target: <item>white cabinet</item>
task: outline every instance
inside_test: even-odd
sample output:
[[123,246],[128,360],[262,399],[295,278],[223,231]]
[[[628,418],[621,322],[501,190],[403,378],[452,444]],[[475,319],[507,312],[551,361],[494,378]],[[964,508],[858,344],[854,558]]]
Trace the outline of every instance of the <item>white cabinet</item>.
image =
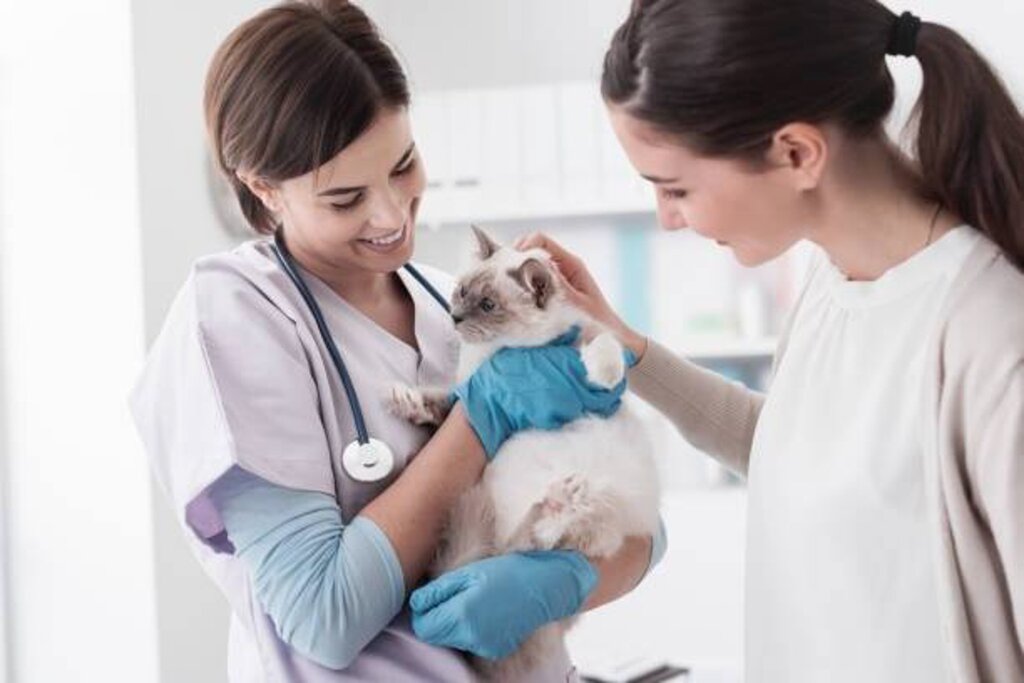
[[427,169],[429,185],[420,213],[420,222],[430,225],[527,219],[535,217],[581,216],[654,211],[653,195],[628,162],[614,136],[596,82],[574,82],[561,84],[421,93],[415,98],[412,110],[413,128]]

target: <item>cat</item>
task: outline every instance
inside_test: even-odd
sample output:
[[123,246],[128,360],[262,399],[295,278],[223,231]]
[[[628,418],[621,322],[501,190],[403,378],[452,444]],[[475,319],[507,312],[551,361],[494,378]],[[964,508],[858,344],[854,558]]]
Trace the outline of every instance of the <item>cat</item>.
[[[654,535],[658,522],[660,492],[651,441],[625,396],[622,406],[609,418],[585,416],[553,431],[531,430],[512,435],[500,448],[477,484],[462,496],[450,514],[440,546],[429,572],[433,577],[483,557],[525,550],[575,549],[592,558],[605,558],[617,552],[628,535]],[[451,302],[452,317],[461,342],[457,381],[464,381],[485,360],[504,346],[542,346],[578,326],[581,330],[579,349],[589,382],[604,388],[614,388],[626,375],[623,348],[615,337],[567,302],[550,255],[540,248],[521,252],[501,245],[474,225],[478,246],[477,263],[458,280]],[[540,628],[512,655],[496,662],[474,657],[470,661],[485,680],[521,679],[557,651],[573,618]],[[440,424],[451,408],[450,389],[396,385],[387,400],[389,411],[416,424]]]

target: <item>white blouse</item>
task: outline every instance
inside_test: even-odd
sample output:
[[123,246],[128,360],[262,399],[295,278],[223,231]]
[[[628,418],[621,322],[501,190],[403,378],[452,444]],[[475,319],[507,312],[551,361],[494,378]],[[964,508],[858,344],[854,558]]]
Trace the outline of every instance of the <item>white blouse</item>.
[[921,419],[925,353],[947,290],[979,236],[972,228],[958,227],[872,282],[850,282],[829,262],[817,267],[793,320],[787,352],[778,368],[756,428],[749,470],[748,547],[746,570],[746,666],[748,683],[935,682],[949,680],[942,638],[923,487]]

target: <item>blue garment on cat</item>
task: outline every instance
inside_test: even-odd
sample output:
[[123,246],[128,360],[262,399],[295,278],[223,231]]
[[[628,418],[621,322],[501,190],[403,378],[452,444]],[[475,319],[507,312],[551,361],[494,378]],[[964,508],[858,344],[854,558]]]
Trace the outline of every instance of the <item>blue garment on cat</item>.
[[[608,417],[618,410],[627,383],[623,380],[611,390],[596,386],[587,380],[587,372],[578,351],[573,345],[581,331],[575,326],[571,331],[542,347],[513,347],[501,349],[480,365],[473,375],[453,389],[454,396],[463,403],[463,408],[489,459],[493,458],[504,441],[514,433],[531,428],[547,430],[556,429],[586,414]],[[627,363],[636,362],[631,352],[626,351]]]
[[386,536],[373,521],[359,515],[345,526],[336,500],[327,494],[291,489],[276,485],[236,467],[212,486],[211,497],[222,518],[234,550],[248,568],[257,598],[282,640],[304,656],[330,669],[344,669],[360,652],[401,610],[406,593],[400,561]]

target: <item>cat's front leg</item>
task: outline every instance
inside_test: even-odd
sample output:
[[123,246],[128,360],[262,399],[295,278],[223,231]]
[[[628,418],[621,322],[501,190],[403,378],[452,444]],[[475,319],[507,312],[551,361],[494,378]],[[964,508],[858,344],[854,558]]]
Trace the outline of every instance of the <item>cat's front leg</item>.
[[587,372],[587,379],[592,383],[603,388],[610,389],[618,385],[625,375],[626,368],[622,345],[612,333],[604,331],[580,348],[581,359]]
[[449,391],[444,389],[422,387],[418,388],[399,383],[395,383],[385,401],[386,408],[393,414],[415,424],[426,425],[440,425],[451,410],[452,404]]

